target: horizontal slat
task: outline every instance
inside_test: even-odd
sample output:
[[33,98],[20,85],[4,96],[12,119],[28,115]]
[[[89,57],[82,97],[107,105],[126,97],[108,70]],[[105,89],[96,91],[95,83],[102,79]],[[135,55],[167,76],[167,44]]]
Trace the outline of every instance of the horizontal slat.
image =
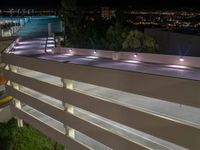
[[200,142],[199,144],[198,139],[200,139],[200,129],[199,129],[178,123],[171,120],[169,120],[155,116],[136,110],[135,110],[125,107],[106,101],[101,100],[97,98],[88,96],[83,94],[72,91],[65,90],[67,91],[64,93],[65,99],[64,97],[65,102],[83,109],[94,113],[109,119],[120,123],[141,131],[150,134],[154,136],[176,144],[185,147],[192,149],[198,149],[200,146]]
[[[114,134],[110,133],[110,132],[89,123],[85,121],[75,117],[56,108],[53,108],[53,106],[51,106],[40,101],[34,98],[19,92],[15,90],[10,87],[7,87],[8,91],[8,93],[30,106],[45,114],[46,114],[59,121],[64,123],[69,126],[78,130],[79,131],[84,133],[94,139],[100,142],[101,142],[109,147],[113,148],[117,150],[121,148],[122,149],[130,148],[141,149],[145,149],[140,146],[136,145],[136,144],[126,140],[123,138]],[[72,124],[75,122],[77,122],[77,124]],[[87,125],[87,129],[86,127]]]
[[61,63],[53,61],[50,61],[33,58],[14,55],[4,53],[2,57],[3,57],[3,62],[9,64],[26,68],[41,72],[46,73],[68,79],[70,79],[87,83],[101,86],[128,92],[150,97],[161,99],[172,102],[193,106],[200,107],[200,102],[198,97],[200,97],[200,93],[198,90],[200,86],[200,81],[196,81],[177,78],[155,75],[141,73],[125,71],[96,67],[66,63]]
[[63,88],[58,87],[54,85],[51,85],[47,83],[41,81],[28,77],[17,74],[14,73],[10,71],[4,70],[4,74],[7,80],[10,80],[17,83],[29,88],[33,89],[34,90],[45,94],[60,100],[64,99],[63,98],[62,91],[63,93]]
[[15,98],[20,100],[22,102],[42,112],[45,114],[49,115],[50,116],[56,120],[61,121],[59,122],[63,122],[63,121],[65,117],[64,111],[59,109],[55,107],[45,103],[41,101],[36,99],[36,98],[30,96],[22,93],[16,90],[9,86],[6,86],[7,91],[9,95],[11,95]]
[[[92,112],[109,119],[126,125],[136,129],[160,138],[171,142],[181,146],[193,149],[197,148],[200,146],[199,142],[193,139],[200,139],[200,130],[195,128],[178,123],[155,116],[135,110],[124,107],[119,105],[104,101],[99,99],[71,91],[67,90],[61,94],[65,96],[65,102],[81,108],[88,111]],[[48,115],[60,121],[60,122],[64,122],[65,116],[62,111],[52,106],[46,104],[34,98],[19,92],[8,86],[7,87],[8,93],[27,104]],[[66,123],[70,123],[69,119]]]
[[104,129],[86,121],[79,118],[68,113],[66,113],[66,115],[64,119],[65,124],[81,132],[98,141],[113,149],[118,150],[134,149],[141,150],[147,149],[145,148],[140,146],[119,136],[115,134],[111,133],[106,129]]
[[66,136],[58,131],[54,129],[42,122],[38,120],[33,117],[32,117],[24,112],[12,106],[11,109],[13,115],[22,119],[29,124],[40,131],[47,136],[61,144],[73,150],[89,150],[89,148],[88,148],[76,141]]

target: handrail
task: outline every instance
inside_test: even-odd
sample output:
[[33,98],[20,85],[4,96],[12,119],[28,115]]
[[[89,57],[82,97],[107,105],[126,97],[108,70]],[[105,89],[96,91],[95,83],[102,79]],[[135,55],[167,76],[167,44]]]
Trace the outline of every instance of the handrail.
[[18,42],[20,41],[21,37],[17,37],[8,47],[1,52],[1,54],[4,53],[9,53]]
[[47,35],[45,46],[45,54],[47,51],[47,47],[48,41],[48,37]]

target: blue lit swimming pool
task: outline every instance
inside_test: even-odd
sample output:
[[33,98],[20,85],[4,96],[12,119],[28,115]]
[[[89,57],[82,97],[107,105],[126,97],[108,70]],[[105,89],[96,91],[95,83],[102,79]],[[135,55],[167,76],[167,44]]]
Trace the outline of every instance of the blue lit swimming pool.
[[60,26],[60,21],[58,17],[54,16],[34,16],[36,17],[31,17],[30,23],[29,21],[24,27],[22,27],[20,31],[16,33],[16,36],[25,37],[44,37],[48,36],[48,23],[51,23],[51,31],[52,33],[59,32],[61,31]]

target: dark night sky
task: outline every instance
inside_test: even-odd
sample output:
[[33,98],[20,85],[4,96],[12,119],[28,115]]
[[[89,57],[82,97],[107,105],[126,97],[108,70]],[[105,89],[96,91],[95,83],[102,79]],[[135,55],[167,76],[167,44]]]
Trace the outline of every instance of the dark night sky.
[[[79,5],[84,5],[88,6],[89,5],[103,5],[124,6],[132,5],[139,8],[165,8],[167,7],[171,8],[182,7],[195,7],[200,8],[200,0],[77,0]],[[0,7],[3,8],[8,8],[12,7],[17,8],[19,7],[24,8],[59,8],[60,2],[60,0],[1,0],[1,4]]]

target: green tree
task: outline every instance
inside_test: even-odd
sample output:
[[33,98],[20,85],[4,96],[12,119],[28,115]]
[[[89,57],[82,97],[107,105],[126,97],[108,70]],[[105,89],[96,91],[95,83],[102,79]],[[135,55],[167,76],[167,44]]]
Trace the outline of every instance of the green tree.
[[81,15],[77,7],[77,5],[76,0],[61,0],[61,5],[60,18],[64,21],[65,29],[65,36],[66,34],[65,40],[68,45],[66,46],[72,46],[76,44],[77,38],[79,36],[80,30],[80,26],[79,28],[81,17]]
[[158,49],[158,45],[155,40],[155,39],[152,38],[152,37],[145,35],[144,34],[143,43],[143,48],[148,50],[148,52],[154,52]]
[[100,27],[101,25],[97,22],[90,22],[86,27],[82,33],[82,34],[81,38],[82,37],[80,40],[81,42],[83,39],[83,42],[86,48],[95,49],[100,48],[100,45],[101,41],[100,43],[101,31]]
[[126,31],[127,30],[123,28],[121,24],[117,23],[114,26],[112,25],[109,27],[106,33],[106,34],[104,42],[105,47],[112,50],[121,50],[122,48],[122,42],[123,42],[125,38],[127,33]]
[[128,50],[135,49],[133,50],[137,49],[136,50],[141,48],[142,46],[143,33],[137,30],[131,30],[126,38],[122,44],[123,49]]
[[128,50],[132,50],[132,49],[136,51],[151,52],[151,53],[155,52],[158,48],[158,46],[155,40],[152,38],[148,36],[143,34],[141,31],[135,30],[131,30],[126,38],[122,44],[123,49]]

